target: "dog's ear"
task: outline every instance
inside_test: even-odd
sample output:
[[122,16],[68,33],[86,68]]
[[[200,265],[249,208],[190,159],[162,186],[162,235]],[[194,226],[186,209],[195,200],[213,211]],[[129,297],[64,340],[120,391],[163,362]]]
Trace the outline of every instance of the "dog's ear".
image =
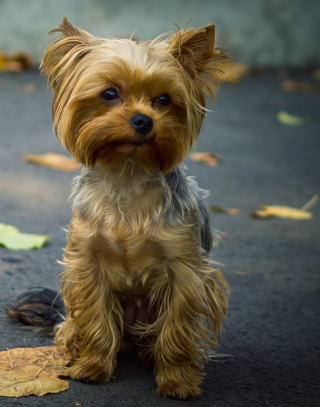
[[200,86],[202,86],[212,97],[212,83],[219,83],[222,72],[221,68],[226,59],[227,59],[221,48],[216,47],[215,25],[212,24],[198,29],[187,29],[179,31],[171,37],[169,44],[168,50],[179,62],[192,79],[198,81]]
[[82,30],[77,28],[71,24],[68,20],[66,16],[63,16],[63,22],[61,23],[57,29],[54,29],[49,32],[48,35],[51,35],[52,33],[59,32],[64,36],[62,37],[79,37],[85,39],[88,37],[92,37],[91,35]]
[[75,28],[67,19],[64,15],[63,21],[58,28],[53,30],[47,34],[50,35],[57,32],[61,34],[58,38],[45,52],[41,65],[41,73],[45,72],[48,76],[48,82],[54,91],[61,79],[64,72],[72,70],[83,57],[92,51],[93,48],[97,39],[90,34],[81,29]]

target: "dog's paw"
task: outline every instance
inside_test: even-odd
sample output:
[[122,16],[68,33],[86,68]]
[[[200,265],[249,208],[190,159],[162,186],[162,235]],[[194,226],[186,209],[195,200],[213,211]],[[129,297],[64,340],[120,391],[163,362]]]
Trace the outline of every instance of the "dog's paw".
[[185,399],[197,396],[201,393],[199,386],[203,379],[201,374],[197,373],[192,369],[189,369],[189,375],[183,374],[188,372],[186,372],[186,366],[176,366],[171,369],[167,371],[167,375],[158,373],[156,379],[158,386],[157,392],[158,394],[168,398],[172,398]]
[[187,383],[174,383],[170,381],[165,382],[165,381],[160,385],[158,385],[157,393],[167,398],[173,398],[182,399],[182,400],[198,396],[201,392],[199,387],[198,386],[190,385]]
[[87,383],[101,383],[108,382],[111,377],[111,373],[106,371],[100,367],[96,366],[84,365],[77,363],[68,368],[67,374],[71,379],[76,380]]

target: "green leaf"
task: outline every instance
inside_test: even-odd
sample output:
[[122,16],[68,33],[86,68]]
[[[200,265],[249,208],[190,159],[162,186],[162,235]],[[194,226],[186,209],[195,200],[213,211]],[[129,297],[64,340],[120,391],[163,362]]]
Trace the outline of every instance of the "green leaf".
[[283,124],[289,126],[303,126],[305,123],[306,125],[307,120],[305,117],[297,116],[290,114],[284,111],[280,111],[279,113],[278,111],[277,117],[278,121]]
[[5,223],[0,223],[0,235],[13,234],[20,233],[19,229],[13,226],[4,224]]
[[13,226],[4,224],[5,223],[0,223],[0,246],[3,246],[10,250],[26,250],[37,249],[43,247],[44,245],[50,238],[47,236],[25,233],[20,233],[19,229],[18,229]]

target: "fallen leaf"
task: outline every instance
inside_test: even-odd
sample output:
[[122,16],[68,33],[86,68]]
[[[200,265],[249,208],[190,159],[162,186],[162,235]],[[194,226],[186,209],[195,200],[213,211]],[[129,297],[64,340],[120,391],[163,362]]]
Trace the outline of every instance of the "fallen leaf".
[[61,380],[56,376],[66,376],[66,366],[72,357],[56,346],[51,347],[29,348],[20,348],[8,350],[0,353],[0,396],[13,397],[27,396],[31,394],[41,396],[48,393],[56,393],[68,389],[69,385],[65,380]]
[[11,225],[3,224],[5,223],[0,223],[0,236],[3,235],[10,234],[14,234],[19,233],[19,229]]
[[29,94],[30,93],[35,93],[37,89],[36,85],[32,83],[29,84],[25,85],[24,84],[23,90],[24,88],[24,92]]
[[34,60],[32,56],[28,52],[22,51],[17,51],[5,54],[3,54],[0,49],[0,70],[4,71],[8,71],[19,72],[30,67],[34,64]]
[[231,84],[236,84],[240,83],[243,77],[249,73],[250,73],[250,69],[251,68],[246,65],[241,63],[236,63],[230,62],[225,65],[224,65],[223,69],[224,73],[221,77],[221,81],[224,83]]
[[61,348],[56,346],[51,346],[47,347],[27,348],[19,348],[11,349],[6,351],[0,352],[0,367],[1,371],[7,365],[10,358],[11,360],[13,369],[17,369],[28,365],[32,365],[40,368],[48,361],[45,371],[49,374],[59,375],[63,375],[65,366],[70,362],[71,356]]
[[20,233],[19,229],[13,226],[4,224],[5,223],[0,223],[0,246],[3,246],[10,250],[28,250],[41,248],[50,238],[47,236],[25,233]]
[[286,206],[282,206],[272,205],[273,206],[262,205],[260,211],[252,211],[251,214],[253,217],[260,218],[265,218],[276,217],[292,219],[298,220],[302,220],[311,219],[313,216],[313,214],[304,210]]
[[37,370],[39,370],[32,367],[26,367],[20,371],[10,372],[4,375],[0,373],[1,384],[0,387],[0,396],[5,397],[18,397],[32,395],[42,396],[49,393],[58,393],[69,388],[68,382],[55,377],[48,376],[45,372],[40,376],[36,377]]
[[313,75],[312,75],[314,80],[320,81],[320,69],[316,69],[313,71]]
[[80,165],[71,157],[50,152],[43,155],[25,155],[23,159],[27,162],[39,165],[48,167],[52,169],[64,171],[74,171],[79,169]]
[[240,209],[234,208],[226,208],[214,205],[210,205],[209,210],[210,208],[210,211],[227,214],[234,215],[238,214],[242,211]]
[[201,162],[205,163],[211,166],[216,166],[222,161],[222,157],[220,155],[212,153],[208,153],[204,152],[205,153],[198,152],[200,153],[194,153],[190,154],[190,158],[194,161]]
[[41,248],[50,238],[47,236],[43,236],[34,234],[24,233],[17,233],[19,234],[0,235],[0,245],[4,246],[10,250],[28,250]]
[[290,92],[295,92],[312,94],[316,94],[320,93],[320,86],[313,84],[312,84],[290,80],[284,80],[281,85],[284,90]]
[[284,111],[280,111],[277,115],[277,118],[280,123],[289,126],[301,126],[305,124],[307,120],[305,117],[297,116],[290,114]]

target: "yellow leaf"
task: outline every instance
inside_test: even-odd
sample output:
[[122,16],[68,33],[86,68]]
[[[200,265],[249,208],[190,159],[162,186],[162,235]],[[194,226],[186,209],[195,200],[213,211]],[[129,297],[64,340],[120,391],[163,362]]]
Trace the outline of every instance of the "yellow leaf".
[[284,111],[280,111],[277,115],[277,118],[280,123],[289,126],[301,126],[305,124],[307,120],[305,117],[297,116],[290,114]]
[[72,357],[56,346],[51,347],[29,348],[20,348],[8,350],[0,353],[0,396],[11,397],[17,397],[31,395],[31,394],[41,396],[48,393],[56,393],[67,389],[69,386],[67,382],[56,377],[59,376],[66,376],[66,366]]
[[204,152],[205,153],[199,152],[198,153],[194,153],[190,154],[190,159],[192,159],[194,161],[202,162],[207,164],[211,166],[216,166],[222,161],[222,157],[221,156],[217,154]]
[[69,387],[68,382],[55,377],[48,376],[45,372],[41,372],[41,376],[36,377],[37,369],[30,367],[26,367],[16,371],[8,372],[5,374],[0,374],[0,396],[5,397],[18,397],[32,395],[42,396],[49,393],[57,393],[68,389]]
[[25,69],[29,68],[33,65],[34,61],[33,57],[27,52],[23,51],[17,51],[6,54],[2,54],[0,50],[0,70],[5,71],[10,71],[19,72]]
[[225,65],[222,69],[224,73],[221,77],[221,81],[224,83],[231,84],[236,84],[240,83],[243,77],[249,73],[250,73],[250,69],[247,65],[240,63],[236,63],[230,62]]
[[313,72],[313,76],[314,80],[320,81],[320,69],[315,69]]
[[303,82],[299,82],[291,80],[284,80],[281,85],[284,90],[290,92],[306,93],[311,94],[318,94],[320,91],[320,86],[313,84]]
[[39,165],[48,167],[52,169],[64,171],[75,171],[79,169],[80,165],[71,157],[50,152],[43,155],[25,155],[23,159],[27,162]]
[[240,209],[234,208],[226,208],[214,205],[210,205],[209,209],[214,212],[223,213],[233,215],[239,214],[241,211]]
[[36,85],[32,83],[24,85],[24,87],[23,88],[25,93],[35,93],[37,89]]
[[260,211],[253,212],[251,213],[253,217],[262,218],[276,217],[292,219],[298,220],[302,220],[311,219],[313,216],[313,214],[304,210],[290,207],[286,206],[282,206],[272,205],[273,206],[262,205]]

